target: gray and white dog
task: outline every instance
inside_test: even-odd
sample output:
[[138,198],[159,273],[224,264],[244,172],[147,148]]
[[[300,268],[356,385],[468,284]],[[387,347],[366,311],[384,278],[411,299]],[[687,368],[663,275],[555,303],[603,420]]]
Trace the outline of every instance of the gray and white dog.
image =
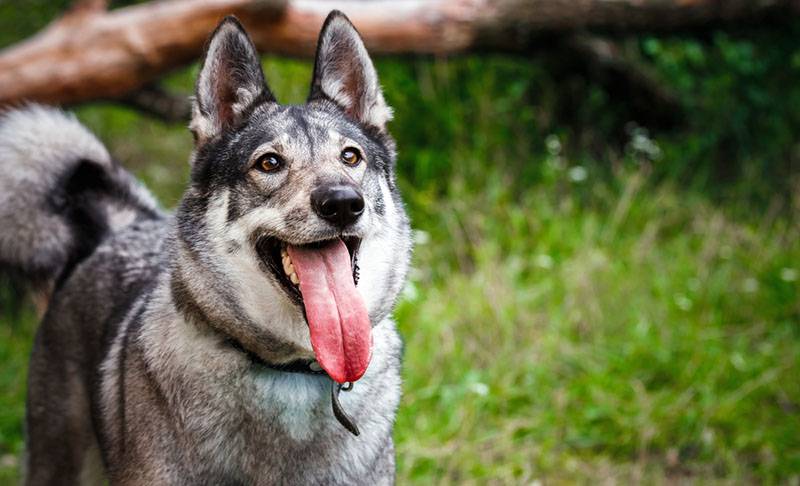
[[47,292],[50,300],[32,351],[28,391],[26,481],[30,485],[104,483],[134,485],[393,484],[395,465],[392,429],[400,394],[401,343],[390,314],[406,277],[410,252],[409,224],[395,182],[395,145],[385,126],[391,117],[374,68],[357,31],[343,14],[333,11],[321,30],[309,100],[302,106],[279,105],[266,85],[256,50],[238,21],[227,17],[211,37],[197,82],[191,127],[196,143],[191,159],[191,182],[174,215],[164,214],[149,195],[73,117],[53,109],[32,105],[0,117],[0,264],[3,270]]

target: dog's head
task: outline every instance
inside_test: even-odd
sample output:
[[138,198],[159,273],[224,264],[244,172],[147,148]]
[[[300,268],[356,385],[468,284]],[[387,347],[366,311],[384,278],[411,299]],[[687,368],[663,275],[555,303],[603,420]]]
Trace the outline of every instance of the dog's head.
[[172,287],[179,300],[205,315],[208,322],[263,359],[275,363],[314,357],[333,379],[341,382],[357,380],[365,370],[371,354],[370,328],[388,315],[404,282],[410,248],[408,223],[396,188],[394,171],[395,149],[386,127],[392,112],[384,100],[374,67],[357,31],[343,14],[334,11],[327,19],[320,35],[308,103],[297,106],[279,105],[266,84],[256,49],[240,24],[233,18],[224,19],[211,37],[197,82],[191,127],[197,143],[192,158],[191,184],[178,211],[180,256],[177,268],[179,285]]

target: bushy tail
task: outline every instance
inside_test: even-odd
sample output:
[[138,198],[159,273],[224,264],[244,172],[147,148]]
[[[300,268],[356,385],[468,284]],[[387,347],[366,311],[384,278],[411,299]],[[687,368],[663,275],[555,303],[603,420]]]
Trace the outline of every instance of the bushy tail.
[[57,109],[34,105],[0,114],[0,271],[17,283],[43,290],[51,290],[109,234],[142,217],[156,217],[159,212],[153,198],[112,158],[101,142],[72,116]]

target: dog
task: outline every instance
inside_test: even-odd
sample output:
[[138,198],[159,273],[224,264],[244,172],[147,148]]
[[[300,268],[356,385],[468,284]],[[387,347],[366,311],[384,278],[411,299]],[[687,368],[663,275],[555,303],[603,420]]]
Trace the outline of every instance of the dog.
[[319,36],[310,94],[304,106],[279,105],[268,87],[254,45],[236,18],[225,18],[211,35],[195,87],[190,128],[194,138],[190,182],[174,214],[165,213],[148,193],[74,117],[53,108],[30,104],[0,116],[0,267],[14,278],[48,296],[48,304],[36,336],[30,363],[26,421],[25,482],[30,485],[71,484],[155,485],[393,484],[396,476],[392,430],[400,395],[402,342],[390,315],[406,278],[411,250],[410,226],[395,178],[396,146],[386,127],[393,114],[385,102],[375,69],[359,34],[344,14],[335,10],[327,17]]

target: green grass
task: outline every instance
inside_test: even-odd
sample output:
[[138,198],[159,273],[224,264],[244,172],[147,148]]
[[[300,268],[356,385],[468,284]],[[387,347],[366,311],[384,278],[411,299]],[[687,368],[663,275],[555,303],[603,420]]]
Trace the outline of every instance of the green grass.
[[680,477],[775,481],[798,475],[800,468],[799,364],[800,340],[797,269],[800,253],[798,228],[780,219],[749,224],[734,220],[723,211],[667,185],[652,188],[641,171],[619,174],[620,193],[595,187],[599,194],[589,207],[568,193],[557,197],[550,186],[536,187],[512,200],[499,183],[490,183],[483,194],[431,202],[429,232],[417,249],[411,291],[399,308],[398,318],[406,340],[406,393],[397,431],[401,477],[424,483],[529,483],[535,479],[592,481],[610,477],[624,483],[634,479]]
[[18,472],[18,457],[22,450],[22,422],[24,417],[25,391],[28,359],[34,335],[36,321],[32,309],[27,306],[12,313],[8,309],[12,302],[20,297],[12,294],[0,281],[0,484],[13,484]]
[[[790,188],[754,206],[749,197],[704,184],[685,185],[683,175],[670,175],[684,146],[693,146],[697,139],[650,138],[638,131],[625,150],[587,151],[575,140],[583,138],[549,118],[558,84],[536,65],[500,58],[378,63],[387,95],[397,114],[392,128],[400,144],[398,171],[417,239],[411,279],[396,313],[406,344],[403,399],[396,430],[399,484],[498,484],[630,482],[663,483],[682,479],[705,483],[800,483],[800,179],[782,181]],[[113,153],[150,185],[168,208],[174,205],[186,180],[191,137],[184,128],[162,125],[117,107],[83,107],[78,115],[107,141]],[[26,307],[20,317],[0,314],[0,481],[16,478],[15,459],[21,452],[25,368],[36,321]],[[302,101],[311,69],[308,63],[268,60],[264,63],[273,89],[287,101]],[[187,90],[193,75],[193,68],[170,78],[172,88]]]

